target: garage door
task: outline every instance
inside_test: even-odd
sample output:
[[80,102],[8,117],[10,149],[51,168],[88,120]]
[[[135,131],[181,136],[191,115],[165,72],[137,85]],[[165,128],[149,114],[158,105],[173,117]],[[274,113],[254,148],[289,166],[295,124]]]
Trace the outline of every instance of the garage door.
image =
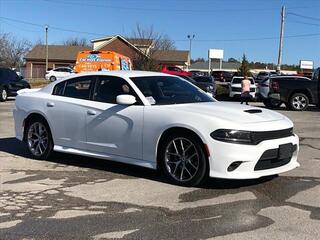
[[33,64],[32,69],[32,78],[44,78],[46,73],[45,64]]

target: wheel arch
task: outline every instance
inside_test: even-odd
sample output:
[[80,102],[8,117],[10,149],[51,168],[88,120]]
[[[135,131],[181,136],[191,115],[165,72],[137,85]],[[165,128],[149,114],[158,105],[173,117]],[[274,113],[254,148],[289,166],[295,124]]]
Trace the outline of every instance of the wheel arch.
[[296,89],[292,91],[291,91],[289,95],[288,102],[289,102],[294,94],[299,93],[305,94],[309,99],[310,104],[311,103],[314,101],[313,97],[311,93],[308,89]]
[[209,150],[206,146],[206,142],[203,136],[197,131],[191,128],[184,126],[171,126],[163,131],[161,135],[159,137],[157,143],[155,157],[156,155],[156,161],[157,165],[156,167],[159,171],[160,163],[160,157],[159,150],[161,146],[161,145],[167,137],[171,134],[179,132],[188,133],[194,136],[195,137],[202,143],[201,146],[206,156],[206,160],[208,161],[208,165],[210,169],[209,162],[210,164],[209,157],[210,155]]
[[[31,112],[33,113],[29,113],[27,117],[24,119],[23,124],[24,127],[23,132],[23,141],[27,140],[26,139],[26,130],[29,123],[30,125],[31,120],[36,118],[40,118],[46,122],[49,128],[49,130],[51,134],[52,138],[53,138],[50,124],[46,117],[41,113],[37,112]],[[52,140],[53,142],[53,139]]]

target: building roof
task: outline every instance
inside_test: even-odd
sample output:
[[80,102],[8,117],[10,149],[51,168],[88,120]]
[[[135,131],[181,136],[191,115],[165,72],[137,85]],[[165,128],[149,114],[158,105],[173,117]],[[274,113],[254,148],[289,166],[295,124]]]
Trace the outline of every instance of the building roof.
[[[189,69],[190,70],[205,70],[207,71],[209,67],[209,65],[208,61],[204,62],[196,62],[192,64],[191,65]],[[223,60],[222,65],[222,69],[227,70],[234,70],[239,68],[241,64],[242,63],[234,62],[224,62]],[[214,69],[219,69],[220,67],[220,63],[215,61],[212,61],[211,64],[211,68]]]
[[139,45],[135,45],[128,41],[129,40],[125,38],[120,35],[114,35],[116,36],[112,36],[99,39],[95,39],[91,40],[92,43],[99,42],[104,42],[102,44],[97,47],[94,47],[94,50],[99,50],[106,46],[112,42],[117,39],[119,39],[125,43],[130,47],[134,49],[141,54],[143,54],[144,56],[145,53],[141,51],[141,49],[137,46]]
[[135,38],[126,38],[130,43],[136,46],[146,46],[148,47],[152,45],[153,44],[153,40],[151,39]]
[[[76,60],[77,55],[79,51],[89,50],[93,50],[90,48],[81,46],[77,46],[57,45],[48,45],[48,59],[51,60],[60,60],[71,61]],[[25,60],[40,59],[45,59],[46,57],[46,46],[44,45],[37,45],[26,55]]]
[[154,57],[154,59],[158,61],[175,62],[188,62],[189,52],[190,51],[180,50],[159,50],[152,53],[152,57]]
[[136,38],[126,38],[120,35],[114,35],[112,36],[107,36],[102,38],[94,39],[91,40],[92,43],[97,42],[104,41],[108,41],[113,38],[115,37],[119,37],[124,38],[129,42],[134,45],[141,46],[150,46],[153,42],[153,40],[152,39]]

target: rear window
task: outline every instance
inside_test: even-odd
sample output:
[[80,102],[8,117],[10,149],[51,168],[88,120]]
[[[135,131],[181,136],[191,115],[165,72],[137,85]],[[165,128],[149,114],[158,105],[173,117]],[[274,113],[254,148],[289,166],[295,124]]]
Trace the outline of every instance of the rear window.
[[81,99],[89,100],[91,91],[92,85],[94,81],[93,80],[97,77],[93,76],[83,76],[85,77],[80,77],[71,79],[60,83],[55,86],[53,91],[53,95],[57,95],[67,97]]

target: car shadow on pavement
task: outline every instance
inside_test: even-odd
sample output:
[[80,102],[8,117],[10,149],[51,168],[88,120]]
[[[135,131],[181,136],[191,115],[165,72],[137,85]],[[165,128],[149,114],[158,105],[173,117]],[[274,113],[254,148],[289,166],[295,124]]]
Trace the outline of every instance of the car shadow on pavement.
[[[151,169],[141,167],[123,163],[94,158],[83,156],[55,152],[47,161],[49,162],[71,166],[91,169],[109,172],[113,174],[120,174],[129,177],[142,178],[163,183],[172,184],[165,176],[158,171]],[[233,189],[261,184],[271,180],[276,176],[263,177],[265,178],[246,180],[234,180],[210,178],[201,185],[200,188],[209,189]],[[41,160],[37,160],[32,158],[27,149],[26,145],[15,138],[11,137],[12,138],[0,138],[0,152],[3,152],[30,159],[30,161],[43,161]]]

